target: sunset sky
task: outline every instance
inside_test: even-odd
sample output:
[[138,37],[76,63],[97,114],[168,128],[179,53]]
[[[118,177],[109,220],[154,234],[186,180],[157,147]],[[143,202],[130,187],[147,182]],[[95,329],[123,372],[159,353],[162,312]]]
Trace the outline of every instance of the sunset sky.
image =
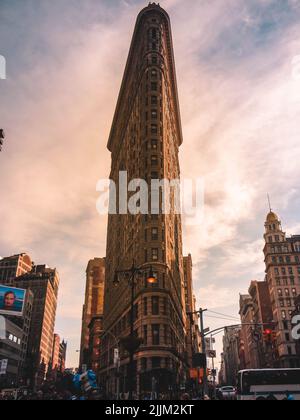
[[[202,177],[205,182],[205,215],[198,227],[185,228],[184,253],[192,253],[194,265],[194,283],[199,306],[237,317],[240,292],[245,294],[252,279],[264,280],[263,245],[264,222],[268,209],[266,194],[270,194],[273,208],[279,215],[288,234],[300,234],[300,164],[300,0],[163,0],[159,3],[169,12],[172,22],[184,140],[181,152],[182,176],[190,178]],[[114,110],[137,14],[148,3],[138,0],[0,0],[0,54],[7,59],[7,80],[0,80],[0,128],[5,128],[6,140],[0,159],[0,256],[6,256],[27,251],[36,263],[45,263],[59,270],[61,281],[56,331],[69,342],[68,366],[77,366],[85,282],[85,269],[89,259],[105,255],[106,237],[106,218],[99,216],[96,210],[96,184],[99,179],[109,177],[110,155],[106,147]],[[206,317],[206,324],[215,327],[230,323],[226,320]]]

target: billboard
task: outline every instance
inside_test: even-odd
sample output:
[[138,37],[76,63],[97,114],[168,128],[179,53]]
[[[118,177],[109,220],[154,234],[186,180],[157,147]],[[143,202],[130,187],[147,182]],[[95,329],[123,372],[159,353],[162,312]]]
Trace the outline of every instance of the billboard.
[[23,316],[23,312],[26,295],[26,290],[16,288],[2,285],[0,285],[0,315],[20,316],[21,317]]

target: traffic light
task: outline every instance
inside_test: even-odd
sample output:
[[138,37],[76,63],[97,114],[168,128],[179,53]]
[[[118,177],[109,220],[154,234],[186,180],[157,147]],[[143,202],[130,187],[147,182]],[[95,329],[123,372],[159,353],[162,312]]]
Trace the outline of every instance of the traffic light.
[[4,130],[2,129],[0,129],[0,151],[2,150],[3,142],[5,137]]
[[272,343],[273,335],[273,331],[269,329],[265,329],[267,330],[264,330],[263,334],[264,342],[268,343]]

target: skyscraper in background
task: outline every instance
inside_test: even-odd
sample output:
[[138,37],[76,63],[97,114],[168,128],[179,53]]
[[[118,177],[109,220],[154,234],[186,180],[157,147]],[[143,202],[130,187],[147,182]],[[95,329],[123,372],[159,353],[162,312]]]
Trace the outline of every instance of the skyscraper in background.
[[300,235],[293,236],[288,239],[282,228],[281,222],[278,216],[271,210],[265,222],[265,245],[264,249],[266,269],[266,278],[269,288],[273,315],[273,319],[276,324],[277,336],[276,345],[277,351],[276,358],[278,367],[287,368],[294,368],[300,366],[300,360],[296,352],[296,343],[292,338],[291,332],[292,328],[291,319],[296,306],[295,301],[300,293]]
[[60,337],[58,334],[54,334],[53,343],[52,362],[52,369],[54,370],[59,368],[59,362],[60,344]]
[[57,303],[59,284],[59,276],[56,269],[52,269],[43,264],[37,266],[33,266],[32,271],[18,277],[14,281],[15,286],[24,289],[29,289],[34,295],[31,321],[28,344],[28,364],[30,367],[30,378],[33,383],[38,384],[42,383],[48,370],[52,368],[52,361],[54,330],[56,318]]
[[[102,345],[102,355],[101,362],[103,376],[111,378],[107,390],[114,393],[115,379],[113,374],[114,368],[114,350],[117,341],[129,334],[130,328],[130,288],[125,278],[118,288],[114,287],[115,271],[131,268],[132,262],[146,269],[152,267],[157,278],[157,284],[149,285],[140,278],[135,290],[135,319],[134,326],[135,334],[143,340],[143,344],[135,355],[135,388],[137,393],[155,390],[168,391],[186,380],[186,316],[182,246],[182,233],[181,216],[175,212],[175,204],[172,200],[170,214],[163,214],[160,204],[160,214],[126,214],[126,209],[119,208],[119,215],[109,214],[107,242],[104,322],[105,336]],[[143,179],[151,186],[151,180],[162,179],[174,180],[180,178],[179,148],[183,141],[176,79],[175,64],[170,19],[167,13],[158,5],[151,3],[138,16],[108,144],[112,159],[110,178],[118,184],[121,179],[119,171],[127,171],[128,182],[134,179]],[[129,360],[128,353],[121,351],[121,392],[128,391],[127,375]]]
[[96,258],[89,261],[86,272],[86,282],[85,301],[83,309],[82,322],[81,344],[80,353],[80,365],[86,364],[87,365],[91,365],[92,353],[90,332],[92,324],[94,326],[96,321],[92,322],[97,317],[97,329],[99,326],[99,318],[101,321],[103,317],[104,295],[105,271],[105,258]]
[[6,257],[0,260],[0,283],[7,285],[12,285],[15,279],[16,278],[31,271],[33,266],[33,263],[30,256],[25,253],[14,255],[15,256]]
[[193,281],[193,267],[192,256],[188,255],[187,257],[184,257],[184,274],[185,284],[184,286],[185,296],[187,316],[186,332],[186,340],[188,360],[189,367],[192,368],[193,364],[192,361],[194,355],[201,352],[201,336],[199,326],[199,316],[195,312],[197,311],[196,304],[196,299],[194,294]]

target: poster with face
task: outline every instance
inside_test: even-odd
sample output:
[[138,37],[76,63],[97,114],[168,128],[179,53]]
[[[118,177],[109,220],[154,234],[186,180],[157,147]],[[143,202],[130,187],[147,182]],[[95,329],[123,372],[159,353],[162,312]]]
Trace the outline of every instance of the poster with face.
[[23,316],[23,312],[26,294],[26,290],[16,288],[2,285],[0,285],[0,315]]

